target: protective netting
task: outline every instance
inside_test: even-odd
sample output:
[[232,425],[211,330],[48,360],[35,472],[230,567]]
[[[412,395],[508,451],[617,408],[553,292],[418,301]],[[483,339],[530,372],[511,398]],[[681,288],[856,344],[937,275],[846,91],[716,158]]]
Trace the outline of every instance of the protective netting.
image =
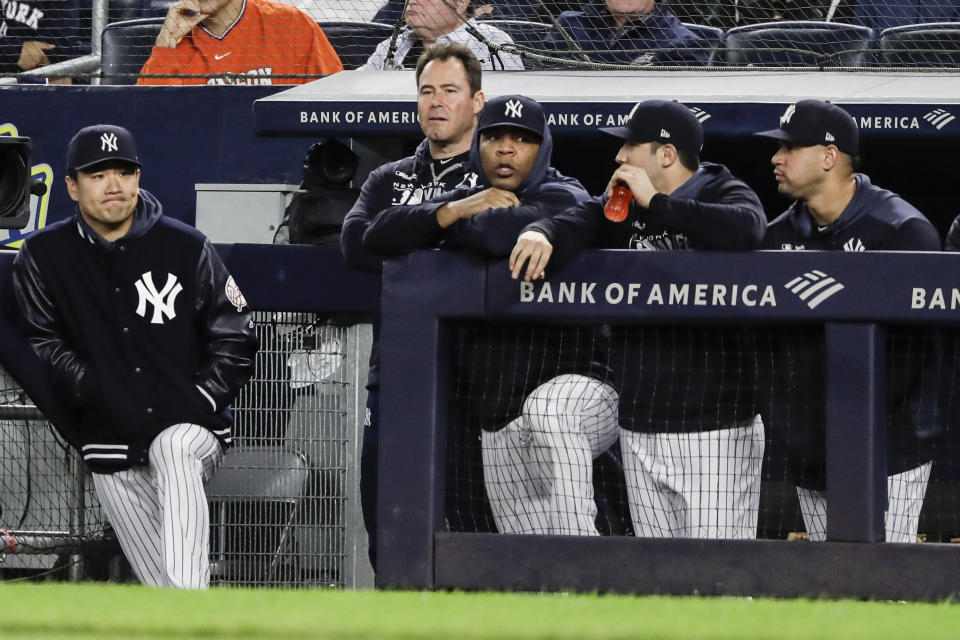
[[[234,444],[206,489],[210,506],[211,583],[215,584],[305,587],[310,586],[342,587],[352,583],[349,559],[353,549],[366,546],[351,538],[359,529],[349,522],[357,485],[355,456],[357,424],[356,364],[368,356],[358,352],[357,328],[331,324],[315,314],[256,312],[255,321],[260,344],[254,376],[235,402]],[[43,420],[0,420],[0,530],[11,531],[16,542],[12,555],[7,553],[7,540],[0,531],[0,575],[6,570],[37,570],[51,568],[59,555],[78,554],[86,559],[86,574],[94,574],[90,554],[107,538],[112,539],[92,486],[70,450]],[[5,377],[1,408],[26,401],[14,380]],[[56,554],[36,555],[33,549],[19,548],[32,540],[43,544],[66,542],[73,548],[56,549]],[[76,513],[80,504],[86,505],[83,519]],[[111,551],[116,556],[120,550],[114,542]],[[78,486],[85,500],[78,500]]]
[[577,69],[710,67],[901,68],[956,69],[960,63],[960,4],[954,0],[627,0],[291,0],[182,0],[172,5],[167,0],[97,0],[92,7],[72,0],[4,0],[0,17],[0,73],[23,82],[68,82],[174,84],[284,84],[305,82],[339,70],[412,68],[425,46],[444,38],[469,44],[487,69]]
[[[446,515],[450,530],[581,535],[611,534],[650,537],[821,539],[826,538],[825,339],[822,327],[716,328],[661,326],[589,328],[457,323],[454,355],[456,386],[449,442]],[[931,329],[893,327],[888,330],[886,375],[889,496],[887,523],[889,541],[925,540],[948,542],[960,536],[955,434],[958,342],[954,333]],[[581,366],[599,358],[609,365],[608,375]]]

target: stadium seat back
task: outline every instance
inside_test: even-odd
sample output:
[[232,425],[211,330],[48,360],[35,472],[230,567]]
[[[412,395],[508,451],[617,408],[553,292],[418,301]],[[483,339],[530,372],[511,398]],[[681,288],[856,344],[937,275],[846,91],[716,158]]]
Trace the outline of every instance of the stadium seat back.
[[101,85],[122,85],[135,84],[139,73],[145,63],[149,59],[153,45],[164,21],[164,17],[129,20],[108,24],[101,35]]
[[868,66],[872,62],[870,53],[875,40],[873,30],[865,26],[815,21],[783,21],[742,26],[727,30],[723,60],[727,66],[744,66],[789,67],[793,66],[848,67]]
[[363,65],[373,53],[380,42],[392,36],[394,27],[383,23],[356,21],[322,21],[318,23],[338,55],[345,69],[350,70],[355,69]]
[[880,35],[880,64],[887,66],[950,68],[960,67],[960,22],[940,22],[923,24],[898,26],[883,30]]
[[[553,26],[549,24],[523,20],[501,19],[489,19],[482,22],[497,28],[508,34],[517,45],[531,49],[537,52],[546,53],[544,43],[547,37],[553,30]],[[540,69],[545,67],[544,63],[522,55],[525,69]]]
[[722,29],[710,26],[686,23],[682,25],[691,31],[705,42],[710,51],[710,56],[708,60],[708,64],[713,64],[719,52],[724,46],[726,38],[726,32]]

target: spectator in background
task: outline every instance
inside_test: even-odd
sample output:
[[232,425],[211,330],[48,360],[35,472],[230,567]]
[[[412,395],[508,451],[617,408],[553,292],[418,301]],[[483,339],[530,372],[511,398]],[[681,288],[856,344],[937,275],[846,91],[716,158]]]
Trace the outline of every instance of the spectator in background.
[[[13,74],[43,67],[78,56],[79,8],[73,0],[4,0],[0,9],[0,74]],[[56,84],[70,84],[70,77],[51,81]]]
[[[855,120],[840,107],[818,100],[803,100],[787,108],[777,129],[757,133],[780,143],[771,160],[779,192],[795,200],[787,210],[767,225],[762,249],[857,251],[940,251],[939,233],[921,212],[894,193],[875,186],[865,174],[857,173],[859,134]],[[923,369],[938,365],[940,334],[889,326],[887,330],[891,373],[888,384],[886,541],[891,542],[916,542],[919,518],[932,466],[933,443],[944,426],[936,381],[949,377]],[[781,334],[772,339],[770,352],[778,370],[794,372],[773,387],[764,418],[772,442],[787,452],[788,478],[796,484],[802,514],[811,541],[827,539],[825,478],[824,382],[821,374],[804,375],[823,370],[823,340],[807,343],[794,334],[786,338]],[[772,373],[759,378],[773,380]]]
[[[656,65],[706,65],[710,53],[707,43],[685,27],[670,10],[652,0],[593,0],[580,11],[563,12],[558,19],[559,24],[591,60],[596,62],[645,66]],[[558,33],[552,33],[546,40],[548,45],[559,50],[569,49],[569,43]]]
[[232,84],[260,85],[305,83],[314,78],[273,78],[274,75],[304,75],[317,76],[335,73],[344,70],[339,57],[317,24],[298,9],[269,0],[179,0],[170,6],[150,57],[140,74],[182,74],[200,77],[140,78],[138,84],[188,85],[205,84],[215,85]]
[[516,54],[497,51],[493,45],[511,44],[513,40],[504,31],[475,20],[471,0],[409,0],[405,13],[406,28],[380,43],[361,70],[376,70],[413,68],[426,48],[437,42],[457,42],[467,45],[480,62],[483,70],[523,70],[523,63]]
[[725,2],[716,2],[708,0],[674,0],[668,4],[672,11],[684,22],[717,27],[724,29],[751,24],[789,20],[848,21],[851,16],[853,0],[843,0],[836,4],[830,0],[729,0]]
[[952,0],[858,0],[854,13],[853,22],[872,28],[877,31],[896,26],[933,22],[956,21],[960,20],[960,2]]

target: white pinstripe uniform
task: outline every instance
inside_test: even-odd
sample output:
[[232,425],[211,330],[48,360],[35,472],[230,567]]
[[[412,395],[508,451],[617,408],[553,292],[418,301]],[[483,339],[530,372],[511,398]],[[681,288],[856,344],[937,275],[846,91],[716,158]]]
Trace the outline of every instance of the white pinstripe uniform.
[[125,555],[141,583],[148,586],[199,589],[208,588],[210,579],[209,554],[209,511],[203,484],[212,476],[223,456],[221,445],[210,431],[198,425],[185,423],[171,426],[160,433],[151,444],[148,452],[149,466],[129,468],[112,474],[92,473],[97,494],[108,520],[116,532]]
[[630,510],[636,536],[659,538],[677,537],[705,539],[752,539],[756,537],[761,479],[761,470],[765,443],[762,419],[758,415],[738,427],[686,433],[642,433],[621,429],[621,445]]
[[524,401],[521,415],[496,432],[483,431],[481,438],[485,485],[498,531],[504,533],[575,535],[599,535],[595,523],[597,508],[593,498],[592,460],[610,447],[618,437],[617,408],[618,396],[612,387],[587,376],[564,373],[535,388]]
[[[888,476],[888,502],[885,514],[885,541],[890,542],[912,543],[917,541],[920,514],[933,462],[928,462],[915,468],[896,474]],[[827,500],[825,492],[797,487],[797,492],[804,521],[809,538],[815,541],[825,541],[827,533]]]

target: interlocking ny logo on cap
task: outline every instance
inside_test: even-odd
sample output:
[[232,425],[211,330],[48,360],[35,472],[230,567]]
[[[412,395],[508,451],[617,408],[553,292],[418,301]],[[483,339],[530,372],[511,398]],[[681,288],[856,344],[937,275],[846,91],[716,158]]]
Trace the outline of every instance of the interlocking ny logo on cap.
[[509,100],[505,105],[505,115],[509,117],[516,118],[521,118],[523,105],[519,100]]
[[108,132],[102,134],[100,138],[101,146],[101,151],[117,151],[118,149],[117,137],[115,133]]
[[796,111],[796,105],[792,103],[787,109],[781,117],[780,122],[781,125],[788,124],[791,120]]

